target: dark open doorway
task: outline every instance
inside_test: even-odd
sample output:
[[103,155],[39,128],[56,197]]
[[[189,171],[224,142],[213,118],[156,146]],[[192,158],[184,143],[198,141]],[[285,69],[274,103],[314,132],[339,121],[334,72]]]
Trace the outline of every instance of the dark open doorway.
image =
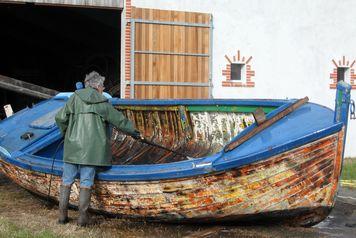
[[[119,89],[120,81],[121,10],[68,7],[40,6],[31,4],[0,4],[0,74],[13,78],[59,91],[73,91],[75,82],[83,80],[86,74],[94,69],[106,77],[106,88],[110,89],[114,87]],[[3,104],[12,104],[15,111],[39,100],[28,96],[20,96],[14,92],[10,92],[4,89],[0,89],[0,100],[1,112]],[[120,96],[120,92],[116,89],[115,96]]]

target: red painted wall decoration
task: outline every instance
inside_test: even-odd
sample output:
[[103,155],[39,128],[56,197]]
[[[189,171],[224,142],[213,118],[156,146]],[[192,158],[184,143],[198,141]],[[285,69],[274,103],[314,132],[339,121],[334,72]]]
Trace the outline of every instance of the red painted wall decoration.
[[[222,70],[222,74],[225,78],[226,79],[222,81],[222,86],[225,87],[253,87],[255,86],[255,82],[253,82],[252,77],[255,76],[255,71],[251,69],[253,68],[251,66],[252,56],[246,57],[248,56],[243,56],[240,54],[240,50],[238,50],[236,55],[234,55],[230,57],[226,55],[225,54],[225,59],[226,59],[228,64],[227,64],[225,69]],[[242,74],[241,80],[235,80],[231,79],[231,68],[233,64],[238,64],[243,65],[244,69],[242,72],[243,76]]]
[[[356,73],[355,75],[356,60],[351,61],[347,60],[345,56],[343,56],[341,60],[337,60],[333,59],[332,61],[335,67],[333,69],[332,73],[330,73],[330,79],[332,79],[332,83],[330,85],[330,89],[336,89],[336,87],[338,80],[338,70],[339,72],[339,77],[343,77],[346,82],[351,84],[352,88],[352,89],[356,89]],[[344,74],[345,75],[340,75],[340,74]]]

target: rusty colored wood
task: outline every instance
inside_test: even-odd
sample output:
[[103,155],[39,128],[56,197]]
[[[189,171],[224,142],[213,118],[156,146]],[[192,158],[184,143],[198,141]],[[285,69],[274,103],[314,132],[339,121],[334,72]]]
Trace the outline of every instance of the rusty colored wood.
[[308,102],[308,97],[307,97],[300,99],[282,111],[278,113],[253,129],[235,141],[232,142],[225,147],[225,152],[231,151],[232,150],[236,148],[249,139],[260,132],[273,124],[298,108]]
[[[182,222],[244,221],[265,219],[305,226],[312,225],[325,219],[334,205],[342,161],[343,137],[344,130],[337,133],[272,157],[265,160],[226,171],[208,175],[170,180],[128,182],[124,181],[96,181],[93,190],[91,209],[130,218],[138,218],[159,221]],[[0,159],[0,171],[24,188],[43,196],[47,195],[50,175],[19,168]],[[61,178],[54,175],[51,190],[52,199],[58,199],[58,194]],[[77,206],[79,195],[79,180],[73,186],[70,201],[72,205]]]

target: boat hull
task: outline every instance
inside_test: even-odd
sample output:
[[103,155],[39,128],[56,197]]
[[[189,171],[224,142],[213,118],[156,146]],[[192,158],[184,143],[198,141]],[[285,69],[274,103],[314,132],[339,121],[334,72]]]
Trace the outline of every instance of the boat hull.
[[[265,220],[290,223],[294,225],[306,226],[315,224],[323,220],[327,216],[334,204],[341,169],[344,137],[344,129],[339,132],[299,147],[258,162],[226,171],[201,176],[167,180],[147,181],[96,181],[94,186],[91,207],[94,210],[125,217],[170,222],[206,222],[227,221],[231,222]],[[50,198],[58,200],[60,181],[60,177],[53,175],[27,170],[1,160],[0,170],[12,180],[29,191],[34,192],[42,196],[47,196],[51,179]],[[72,189],[70,203],[75,206],[78,204],[79,190],[79,184],[77,180]]]

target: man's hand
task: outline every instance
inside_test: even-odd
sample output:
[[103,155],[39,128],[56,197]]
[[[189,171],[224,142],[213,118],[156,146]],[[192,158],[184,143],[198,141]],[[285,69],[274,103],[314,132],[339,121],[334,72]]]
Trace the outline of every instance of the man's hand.
[[130,135],[136,140],[144,140],[144,138],[138,130],[135,130],[133,134]]

